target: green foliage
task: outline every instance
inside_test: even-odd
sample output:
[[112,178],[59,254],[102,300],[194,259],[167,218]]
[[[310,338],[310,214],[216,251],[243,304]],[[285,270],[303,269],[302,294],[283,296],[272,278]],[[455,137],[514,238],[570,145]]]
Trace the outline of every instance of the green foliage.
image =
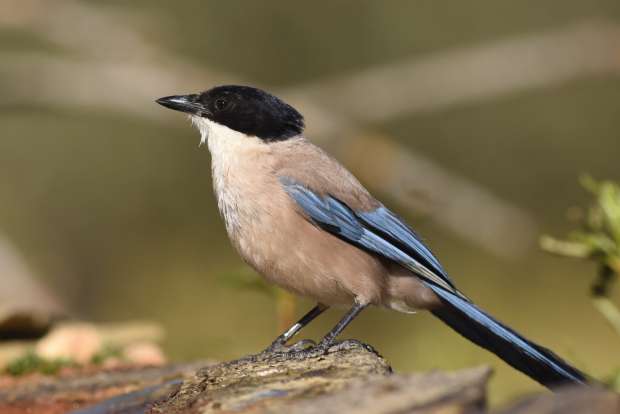
[[560,240],[544,235],[541,240],[541,245],[543,249],[549,252],[565,256],[593,260],[603,267],[608,267],[616,274],[620,273],[620,188],[616,183],[609,181],[598,182],[587,176],[581,180],[584,187],[594,195],[596,202],[587,209],[581,220],[581,229],[571,232],[566,239]]
[[96,365],[101,365],[107,360],[111,358],[116,358],[123,359],[123,353],[121,348],[117,346],[107,344],[101,348],[97,353],[93,355],[90,362]]
[[25,374],[37,372],[48,375],[52,375],[58,372],[61,368],[75,365],[72,361],[65,359],[58,359],[50,360],[39,357],[33,352],[29,352],[9,363],[5,369],[8,374],[15,376],[25,375]]
[[[51,375],[55,374],[61,369],[65,367],[79,367],[78,363],[66,358],[47,359],[37,355],[32,349],[23,355],[10,362],[4,370],[8,375],[19,376],[31,373],[39,373],[47,375]],[[106,345],[92,357],[90,362],[96,365],[100,365],[111,358],[116,358],[123,359],[122,348],[111,345]]]
[[[582,185],[594,195],[594,202],[586,209],[584,214],[579,214],[581,229],[570,232],[565,239],[558,239],[548,236],[543,236],[540,242],[542,249],[548,252],[562,256],[594,261],[598,266],[598,276],[591,288],[592,303],[620,336],[620,310],[609,298],[609,292],[611,284],[620,274],[620,186],[612,181],[602,181],[598,182],[588,176],[581,178]],[[620,369],[608,379],[608,384],[616,390],[620,390]]]
[[613,389],[617,391],[620,391],[620,369],[616,369],[614,373],[606,380],[606,383]]

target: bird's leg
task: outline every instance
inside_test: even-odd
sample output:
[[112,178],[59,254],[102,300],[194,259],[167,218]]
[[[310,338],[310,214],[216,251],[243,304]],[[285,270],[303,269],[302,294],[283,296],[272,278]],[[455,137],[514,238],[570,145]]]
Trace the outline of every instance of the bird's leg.
[[309,340],[302,340],[290,347],[286,347],[286,343],[304,327],[321,314],[329,307],[319,303],[301,318],[298,322],[293,325],[286,331],[277,338],[274,341],[264,352],[282,352],[297,351],[303,349],[309,345],[315,345],[313,341]]
[[334,344],[337,337],[359,314],[363,310],[369,305],[363,304],[355,303],[353,306],[336,325],[332,330],[327,333],[316,347],[324,350],[328,348]]
[[296,334],[300,329],[324,311],[327,307],[322,308],[320,304],[303,317],[298,323],[294,325],[286,332],[276,339],[272,345],[263,352],[263,354],[271,354],[275,353],[289,359],[301,359],[317,357],[333,350],[335,351],[346,350],[360,347],[376,353],[371,347],[355,340],[348,340],[337,343],[334,341],[338,336],[348,325],[367,305],[356,303],[344,316],[336,325],[333,329],[328,332],[318,344],[308,340],[300,341],[290,347],[285,346],[286,341]]

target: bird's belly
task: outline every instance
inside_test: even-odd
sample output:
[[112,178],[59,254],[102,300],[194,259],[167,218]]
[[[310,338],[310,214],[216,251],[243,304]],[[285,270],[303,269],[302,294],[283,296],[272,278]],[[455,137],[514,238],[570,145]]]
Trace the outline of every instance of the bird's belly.
[[[228,175],[225,180],[215,179],[215,187],[219,209],[225,221],[229,237],[242,258],[268,281],[296,294],[311,298],[326,305],[349,304],[355,300],[359,302],[380,304],[386,291],[387,268],[375,257],[318,228],[301,215],[297,207],[275,178],[270,179],[268,174],[247,174]],[[233,171],[240,171],[239,166]]]
[[323,260],[304,244],[296,245],[290,243],[285,246],[272,234],[267,234],[262,237],[258,235],[237,238],[236,247],[242,258],[269,282],[295,294],[309,298],[328,305],[343,304],[352,304],[355,294],[339,283],[339,277],[325,265]]
[[385,285],[386,269],[375,257],[319,229],[304,219],[291,208],[292,215],[285,214],[260,216],[251,223],[244,222],[237,229],[237,234],[231,234],[231,240],[245,261],[260,273],[266,280],[294,293],[328,305],[350,304],[354,301],[379,304],[382,298]]
[[230,240],[242,258],[269,282],[277,285],[295,294],[306,297],[327,305],[348,305],[354,301],[379,305],[403,312],[411,312],[415,309],[428,309],[439,305],[436,296],[411,273],[397,265],[380,261],[377,257],[339,239],[315,226],[298,213],[285,194],[271,192],[268,200],[257,195],[248,198],[254,201],[241,205],[227,201],[242,199],[230,194],[218,200]]

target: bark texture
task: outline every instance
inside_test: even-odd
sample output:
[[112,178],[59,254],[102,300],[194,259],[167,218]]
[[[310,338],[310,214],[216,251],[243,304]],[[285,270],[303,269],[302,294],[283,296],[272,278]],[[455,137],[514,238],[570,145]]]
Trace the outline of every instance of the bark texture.
[[435,373],[411,375],[395,375],[386,361],[369,346],[349,341],[343,346],[334,347],[326,353],[318,353],[299,359],[276,354],[258,355],[201,369],[192,378],[185,382],[178,392],[167,400],[157,404],[151,409],[150,413],[300,413],[344,414],[351,413],[438,413],[442,412],[469,413],[481,412],[485,405],[485,386],[489,373],[488,368],[478,368],[452,373]]
[[[280,354],[261,354],[219,364],[203,362],[154,368],[133,367],[111,370],[89,370],[52,377],[31,377],[15,380],[0,377],[0,414],[38,413],[119,414],[156,413],[175,414],[179,413],[200,414],[214,413],[269,414],[481,414],[489,412],[486,405],[486,385],[491,372],[487,367],[480,367],[451,372],[437,372],[409,374],[394,374],[388,363],[369,346],[356,342],[346,342],[325,352],[313,352],[303,357]],[[617,394],[597,388],[581,387],[540,394],[523,399],[492,413],[497,414],[553,414],[620,413],[620,400]]]

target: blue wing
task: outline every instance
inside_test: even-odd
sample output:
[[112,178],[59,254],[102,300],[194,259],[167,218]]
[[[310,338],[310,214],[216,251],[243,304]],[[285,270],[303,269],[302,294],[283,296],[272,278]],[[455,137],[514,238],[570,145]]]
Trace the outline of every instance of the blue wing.
[[398,263],[424,279],[455,293],[456,288],[439,262],[428,248],[424,245],[420,239],[404,222],[388,209],[382,206],[372,211],[366,212],[355,211],[344,203],[333,196],[327,195],[322,196],[291,179],[283,176],[280,181],[289,195],[316,225],[342,239],[361,248],[373,252]]

